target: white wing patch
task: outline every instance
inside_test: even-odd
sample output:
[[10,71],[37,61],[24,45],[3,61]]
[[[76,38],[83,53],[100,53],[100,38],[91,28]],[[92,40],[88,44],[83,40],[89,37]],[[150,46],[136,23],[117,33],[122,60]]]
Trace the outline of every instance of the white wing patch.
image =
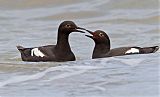
[[139,49],[133,48],[131,48],[131,49],[125,52],[125,54],[130,54],[135,53],[139,53]]
[[37,48],[35,48],[31,50],[31,56],[35,56],[34,55],[38,57],[44,57],[45,55]]

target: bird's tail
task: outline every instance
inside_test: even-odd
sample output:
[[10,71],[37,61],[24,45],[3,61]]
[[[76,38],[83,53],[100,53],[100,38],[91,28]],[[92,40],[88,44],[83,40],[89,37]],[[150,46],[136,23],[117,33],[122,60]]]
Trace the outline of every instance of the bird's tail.
[[20,52],[25,50],[25,48],[19,45],[15,47],[17,47],[17,48]]
[[142,48],[143,53],[152,53],[156,52],[159,48],[159,46],[155,46],[151,47],[146,47]]

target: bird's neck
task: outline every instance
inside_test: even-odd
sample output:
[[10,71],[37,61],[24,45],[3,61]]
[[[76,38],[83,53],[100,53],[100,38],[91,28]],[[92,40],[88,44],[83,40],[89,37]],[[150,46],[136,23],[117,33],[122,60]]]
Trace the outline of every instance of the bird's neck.
[[107,44],[96,44],[93,51],[92,58],[100,58],[104,56],[102,55],[104,55],[110,51],[110,44],[106,45]]
[[56,44],[57,49],[64,52],[67,51],[71,51],[71,50],[68,39],[69,38],[69,34],[64,33],[66,32],[62,33],[60,32],[58,33],[57,46]]

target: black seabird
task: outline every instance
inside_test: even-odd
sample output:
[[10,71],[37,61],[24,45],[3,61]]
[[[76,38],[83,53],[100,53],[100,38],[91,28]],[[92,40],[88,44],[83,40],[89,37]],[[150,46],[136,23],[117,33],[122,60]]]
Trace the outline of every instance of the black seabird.
[[109,37],[104,31],[98,30],[97,30],[94,32],[87,30],[85,31],[87,31],[93,36],[87,35],[86,36],[94,40],[95,44],[95,45],[92,56],[93,59],[96,58],[110,57],[117,56],[127,55],[134,54],[145,54],[152,53],[156,52],[159,48],[159,46],[147,47],[139,47],[135,46],[131,47],[122,47],[111,49],[110,45],[110,41]]
[[[42,62],[49,61],[54,61],[61,62],[68,61],[72,61],[76,60],[75,56],[72,51],[69,44],[68,40],[69,36],[70,33],[75,32],[80,32],[85,33],[82,31],[80,31],[85,29],[84,28],[78,27],[74,22],[70,21],[65,21],[61,23],[58,29],[58,35],[57,44],[55,45],[49,45],[37,47],[27,48],[25,48],[21,46],[17,46],[17,49],[20,51],[22,60],[25,61],[35,62],[44,61]],[[80,28],[81,30],[79,30]]]

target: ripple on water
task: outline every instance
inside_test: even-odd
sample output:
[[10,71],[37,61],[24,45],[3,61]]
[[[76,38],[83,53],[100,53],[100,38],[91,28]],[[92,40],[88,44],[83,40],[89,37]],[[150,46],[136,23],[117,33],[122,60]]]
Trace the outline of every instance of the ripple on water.
[[159,32],[158,25],[159,27],[158,18],[158,0],[138,0],[125,0],[118,2],[115,0],[96,0],[88,1],[84,0],[78,1],[69,0],[65,1],[38,0],[18,0],[14,1],[0,0],[0,31],[1,35],[0,40],[0,80],[0,96],[5,97],[53,97],[53,95],[57,97],[127,97],[134,96],[132,97],[147,96],[158,97],[159,72],[159,51],[153,54],[143,55],[136,55],[106,58],[97,59],[91,60],[91,55],[94,45],[93,41],[79,34],[72,34],[70,37],[70,43],[73,51],[77,57],[77,61],[60,63],[56,62],[41,62],[37,63],[31,62],[22,62],[18,50],[16,49],[16,45],[22,45],[26,47],[32,47],[49,44],[55,44],[56,41],[58,25],[64,20],[72,20],[76,22],[78,26],[84,27],[93,31],[99,29],[104,30],[110,36],[112,47],[129,46],[133,45],[136,46],[146,46],[159,45]]

